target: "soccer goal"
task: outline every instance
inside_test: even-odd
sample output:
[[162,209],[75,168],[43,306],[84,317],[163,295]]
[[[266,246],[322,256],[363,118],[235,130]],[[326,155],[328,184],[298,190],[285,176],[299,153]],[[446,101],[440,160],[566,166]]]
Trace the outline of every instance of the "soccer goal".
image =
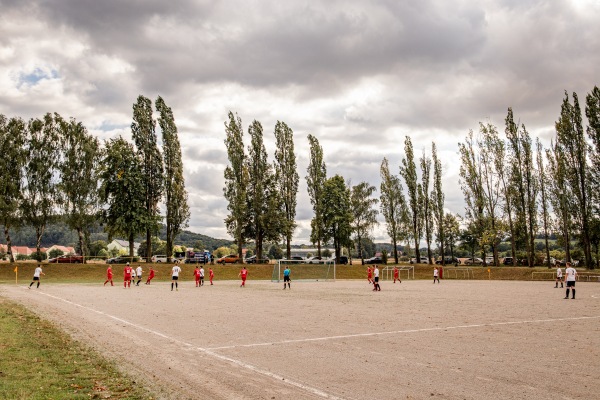
[[319,261],[319,263],[310,263],[299,262],[299,260],[290,260],[282,259],[275,262],[271,282],[279,282],[283,280],[283,274],[286,267],[290,268],[291,272],[290,276],[292,281],[335,281],[336,277],[336,264],[334,260],[327,260]]
[[[397,266],[399,273],[399,278],[402,280],[405,274],[405,279],[411,279],[411,273],[414,280],[414,266]],[[381,275],[383,280],[393,280],[394,267],[387,266],[383,268]]]

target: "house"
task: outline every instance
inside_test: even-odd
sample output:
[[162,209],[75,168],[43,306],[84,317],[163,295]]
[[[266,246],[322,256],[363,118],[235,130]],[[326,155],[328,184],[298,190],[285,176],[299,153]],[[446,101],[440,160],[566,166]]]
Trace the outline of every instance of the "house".
[[46,254],[48,254],[53,251],[56,250],[62,251],[62,254],[75,254],[76,252],[74,247],[68,246],[66,246],[54,245],[46,249],[41,249],[42,252],[46,252]]
[[[114,239],[112,242],[107,245],[107,248],[109,252],[115,249],[119,252],[124,251],[128,253],[129,251],[129,242],[126,240]],[[136,242],[134,242],[134,254],[137,254],[140,243]]]

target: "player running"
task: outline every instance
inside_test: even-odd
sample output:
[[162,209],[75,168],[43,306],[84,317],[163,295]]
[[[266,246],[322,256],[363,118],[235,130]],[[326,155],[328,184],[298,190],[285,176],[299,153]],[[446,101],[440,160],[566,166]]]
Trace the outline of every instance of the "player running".
[[155,274],[155,272],[152,266],[151,266],[149,270],[149,275],[145,284],[148,285],[150,285],[151,280],[154,278]]
[[113,280],[113,276],[112,267],[109,265],[106,272],[106,280],[104,283],[104,287],[109,281],[112,287],[113,285],[114,287]]
[[209,275],[210,285],[213,285],[214,272],[213,272],[212,268],[209,268]]
[[177,292],[178,290],[178,280],[179,274],[181,271],[181,269],[178,264],[175,264],[172,269],[172,276],[171,291],[173,291],[173,290],[174,285]]
[[245,283],[247,278],[248,272],[248,271],[244,265],[243,267],[239,274],[238,273],[238,277],[241,277],[242,282],[240,286],[245,288]]
[[370,284],[374,283],[372,279],[372,270],[370,266],[367,268],[367,272],[368,282]]
[[38,265],[34,272],[33,278],[31,284],[30,282],[29,288],[29,290],[34,283],[35,282],[37,282],[37,284],[36,288],[39,288],[41,275],[45,275],[45,272],[44,274],[40,265]]
[[130,266],[129,263],[127,263],[124,269],[124,288],[127,288],[131,286],[131,282],[133,270]]
[[200,273],[199,277],[200,281],[200,286],[203,286],[204,284],[204,278],[205,272],[203,267],[201,265],[200,269]]
[[286,267],[283,273],[284,278],[284,282],[283,289],[284,291],[286,288],[286,283],[287,281],[288,288],[291,289],[291,286],[290,281],[291,283],[290,277],[291,271],[288,265]]
[[433,274],[433,281],[434,285],[437,279],[438,284],[440,283],[439,276],[439,271],[437,267],[434,267]]
[[377,266],[375,266],[373,270],[373,277],[374,275],[373,283],[374,287],[373,291],[381,291],[379,283],[379,270]]
[[143,270],[141,266],[138,266],[136,270],[137,276],[137,281],[136,286],[138,286],[142,279]]
[[399,277],[399,271],[397,267],[394,267],[394,282],[392,283],[396,283],[396,279],[397,280],[401,283],[402,282],[400,278]]

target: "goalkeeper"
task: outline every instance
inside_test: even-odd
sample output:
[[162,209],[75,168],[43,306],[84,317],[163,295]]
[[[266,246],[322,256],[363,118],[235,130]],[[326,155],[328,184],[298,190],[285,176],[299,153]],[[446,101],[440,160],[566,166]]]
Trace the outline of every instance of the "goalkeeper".
[[290,269],[287,265],[283,273],[284,278],[284,282],[283,289],[284,291],[286,288],[286,282],[289,289],[291,289],[290,282],[291,282],[290,277],[291,270]]

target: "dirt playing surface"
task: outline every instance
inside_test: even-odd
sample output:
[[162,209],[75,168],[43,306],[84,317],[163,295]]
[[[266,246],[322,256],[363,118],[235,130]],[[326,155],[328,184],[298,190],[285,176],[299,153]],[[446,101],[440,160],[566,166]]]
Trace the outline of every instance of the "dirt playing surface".
[[282,284],[249,281],[246,288],[239,288],[239,282],[229,281],[195,288],[193,282],[181,282],[179,291],[171,291],[166,282],[134,287],[42,283],[40,289],[28,289],[23,285],[0,285],[0,295],[22,303],[45,318],[52,320],[76,338],[99,350],[161,396],[168,399],[306,399],[329,398],[352,399],[416,399],[431,398],[454,399],[597,399],[600,388],[600,283],[577,282],[577,300],[564,300],[564,289],[554,289],[554,282],[526,282],[447,280],[434,285],[429,281],[382,282],[382,292],[373,292],[365,281],[292,282],[292,290],[282,290]]

